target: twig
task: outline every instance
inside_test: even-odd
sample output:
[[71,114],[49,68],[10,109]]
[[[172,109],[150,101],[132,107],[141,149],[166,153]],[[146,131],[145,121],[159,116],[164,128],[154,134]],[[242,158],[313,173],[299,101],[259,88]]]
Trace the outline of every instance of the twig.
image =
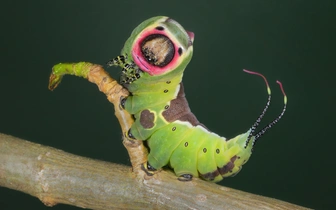
[[215,209],[306,209],[289,203],[232,189],[197,179],[190,182],[179,182],[174,174],[163,171],[152,177],[142,176],[137,176],[131,171],[131,167],[100,161],[74,155],[49,147],[22,140],[8,135],[0,134],[0,185],[11,189],[18,190],[39,198],[45,205],[52,206],[61,203],[92,209]]

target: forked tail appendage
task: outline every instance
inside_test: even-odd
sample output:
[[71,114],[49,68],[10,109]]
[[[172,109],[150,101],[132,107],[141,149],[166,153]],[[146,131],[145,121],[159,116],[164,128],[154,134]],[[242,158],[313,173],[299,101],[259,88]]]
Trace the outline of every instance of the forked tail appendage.
[[267,89],[268,95],[268,99],[265,107],[262,112],[256,120],[252,126],[251,129],[250,133],[246,141],[245,148],[246,148],[250,141],[253,136],[254,136],[254,138],[252,144],[252,149],[258,139],[264,134],[266,133],[266,131],[276,124],[282,117],[284,114],[286,110],[287,101],[287,97],[284,90],[281,82],[280,81],[276,81],[279,85],[281,90],[284,97],[284,106],[282,111],[277,118],[272,121],[262,129],[258,132],[256,134],[256,130],[269,107],[270,106],[271,98],[271,92],[267,79],[261,74],[260,73],[247,70],[242,70],[247,73],[257,75],[263,78],[265,82]]

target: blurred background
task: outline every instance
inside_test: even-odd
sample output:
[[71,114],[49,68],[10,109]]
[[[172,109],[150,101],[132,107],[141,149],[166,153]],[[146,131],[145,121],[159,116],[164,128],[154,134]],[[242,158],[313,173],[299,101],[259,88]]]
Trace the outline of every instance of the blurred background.
[[[105,65],[106,61],[118,55],[124,43],[134,28],[144,20],[153,16],[163,15],[172,17],[188,30],[195,32],[194,55],[184,75],[185,90],[192,110],[201,122],[213,131],[228,138],[247,131],[264,107],[267,97],[265,85],[261,78],[242,72],[243,68],[260,72],[268,78],[272,91],[272,105],[264,120],[264,125],[278,116],[283,106],[283,97],[275,80],[281,80],[288,97],[288,108],[282,120],[259,141],[250,160],[236,177],[223,180],[220,185],[282,200],[316,209],[334,209],[336,180],[334,151],[336,146],[333,129],[335,125],[335,61],[336,33],[335,16],[336,1],[317,1],[290,0],[276,1],[245,0],[235,1],[191,1],[172,0],[163,2],[155,1],[94,1],[82,0],[64,1],[11,1],[1,2],[1,17],[0,122],[0,132],[12,135],[34,142],[54,147],[71,153],[96,159],[130,165],[128,155],[121,142],[121,132],[112,106],[96,86],[81,78],[67,76],[55,91],[49,91],[47,85],[52,66],[60,62],[74,62],[85,61]],[[48,209],[38,199],[19,192],[0,187],[0,209]],[[119,78],[120,68],[108,68],[113,78]],[[81,209],[65,205],[57,205],[51,209]]]

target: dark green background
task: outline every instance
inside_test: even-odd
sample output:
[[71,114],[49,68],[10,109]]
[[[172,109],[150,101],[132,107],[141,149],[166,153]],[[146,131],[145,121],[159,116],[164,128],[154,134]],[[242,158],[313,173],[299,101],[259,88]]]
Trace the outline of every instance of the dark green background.
[[[99,91],[96,86],[83,79],[69,76],[65,78],[60,86],[52,93],[47,88],[51,66],[60,62],[71,62],[86,61],[101,64],[118,55],[130,32],[142,21],[152,16],[163,15],[169,16],[181,23],[186,29],[195,32],[194,55],[184,75],[184,82],[190,106],[200,121],[215,132],[228,137],[232,137],[247,130],[263,108],[267,98],[266,89],[261,78],[241,72],[245,68],[263,73],[269,80],[273,95],[272,105],[264,121],[264,124],[276,117],[282,109],[283,98],[275,80],[282,81],[288,96],[288,108],[283,120],[259,141],[250,160],[236,177],[223,180],[219,184],[253,193],[276,198],[316,209],[331,209],[335,207],[335,124],[335,60],[336,1],[271,0],[211,1],[184,1],[178,0],[160,1],[2,1],[0,10],[1,20],[0,117],[0,132],[5,133],[87,157],[130,165],[128,155],[122,145],[119,125],[114,115],[113,107]],[[48,209],[36,198],[8,189],[0,188],[0,209]],[[65,205],[58,205],[52,209],[78,209]],[[111,75],[117,77],[120,69],[110,68]]]

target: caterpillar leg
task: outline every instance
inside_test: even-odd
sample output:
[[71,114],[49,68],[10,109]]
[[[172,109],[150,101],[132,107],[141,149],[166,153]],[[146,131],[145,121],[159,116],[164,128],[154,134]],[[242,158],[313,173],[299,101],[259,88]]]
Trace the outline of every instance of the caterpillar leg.
[[117,66],[124,65],[126,63],[127,59],[127,54],[118,56],[117,57],[110,60],[106,63],[109,66]]
[[193,175],[189,174],[184,174],[178,177],[179,182],[180,181],[185,181],[183,182],[187,181],[191,181],[193,177]]
[[[146,162],[141,165],[142,170],[149,176],[153,176],[157,170],[158,169],[156,169],[152,166],[151,166],[149,162]],[[193,175],[189,174],[184,174],[180,176],[179,175],[178,180],[181,181],[185,182],[187,181],[191,181],[193,177]]]
[[[125,109],[125,104],[127,97],[126,98],[122,97],[120,99],[119,108],[121,109]],[[136,139],[131,132],[131,129],[130,129],[125,133],[125,137],[130,139],[132,140]]]
[[147,163],[143,163],[141,166],[142,170],[149,176],[153,176],[155,171],[157,171],[157,169],[156,169],[149,164],[149,162],[145,162]]
[[125,109],[125,104],[127,97],[126,98],[122,97],[121,96],[119,106],[121,109]]
[[133,140],[136,139],[131,132],[131,129],[129,129],[126,133],[126,137],[128,137],[128,138]]
[[149,162],[147,162],[147,169],[150,171],[157,171],[157,169],[152,166],[151,166]]
[[132,63],[127,63],[123,64],[122,75],[121,73],[120,81],[123,86],[127,88],[127,84],[128,85],[132,83],[141,77],[141,73],[142,71],[136,66],[134,62],[130,62]]
[[140,73],[142,72],[134,62],[130,60],[128,60],[128,55],[126,54],[118,56],[117,57],[110,60],[106,63],[108,67],[109,66],[120,66],[122,69],[122,73],[120,79],[120,83],[127,88],[126,86],[130,84],[135,81],[141,77]]

